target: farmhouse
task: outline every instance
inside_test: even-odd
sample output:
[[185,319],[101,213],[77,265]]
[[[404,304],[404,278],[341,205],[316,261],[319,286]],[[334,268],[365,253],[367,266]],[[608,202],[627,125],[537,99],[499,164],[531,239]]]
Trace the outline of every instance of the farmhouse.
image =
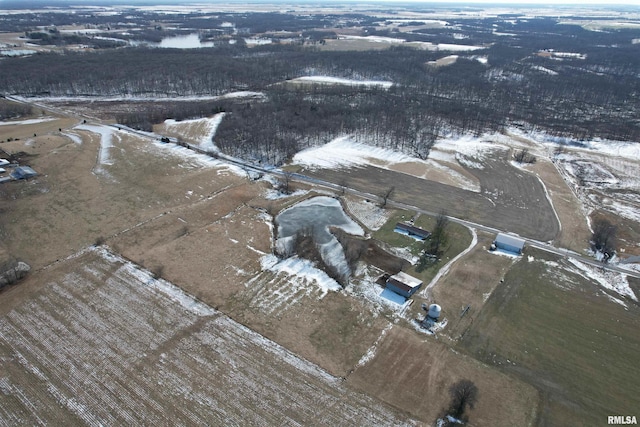
[[498,234],[494,243],[496,249],[499,249],[517,254],[521,254],[524,247],[525,242],[523,239],[513,236],[502,233]]
[[432,234],[428,231],[406,223],[397,223],[393,231],[403,234],[407,235],[417,240],[425,240]]
[[418,291],[422,285],[422,281],[403,272],[396,273],[398,274],[390,276],[385,285],[386,289],[407,298],[411,297],[414,293]]

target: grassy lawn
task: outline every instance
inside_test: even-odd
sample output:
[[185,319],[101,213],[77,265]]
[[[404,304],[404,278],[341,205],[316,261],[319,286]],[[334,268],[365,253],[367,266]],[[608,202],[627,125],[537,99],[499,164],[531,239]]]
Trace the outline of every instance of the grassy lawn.
[[[459,224],[450,222],[447,226],[448,236],[449,237],[447,246],[441,258],[435,263],[430,265],[421,272],[416,271],[415,266],[406,272],[420,279],[426,284],[430,282],[444,265],[468,247],[472,240],[472,236],[467,228]],[[386,243],[393,247],[404,248],[409,248],[410,252],[415,256],[419,256],[422,250],[424,243],[394,231],[395,225],[399,222],[404,221],[408,221],[415,216],[414,212],[402,210],[393,215],[386,224],[373,234],[373,238]],[[420,228],[431,231],[436,223],[436,218],[425,215],[421,215],[415,220],[414,225]]]
[[584,277],[568,271],[562,267],[562,259],[551,263],[537,259],[531,262],[524,257],[511,268],[502,284],[498,286],[462,341],[461,346],[478,359],[494,364],[536,386],[541,392],[543,398],[539,425],[605,425],[608,414],[638,414],[637,397],[640,390],[637,372],[637,356],[640,350],[640,307],[627,300],[628,309],[609,300],[599,287]]

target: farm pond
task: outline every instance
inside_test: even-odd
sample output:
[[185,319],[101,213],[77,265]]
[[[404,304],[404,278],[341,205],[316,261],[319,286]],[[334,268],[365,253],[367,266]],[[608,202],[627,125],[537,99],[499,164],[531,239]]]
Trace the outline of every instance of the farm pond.
[[276,215],[277,231],[276,247],[280,253],[289,253],[294,240],[297,233],[302,232],[313,236],[314,242],[318,245],[321,257],[326,264],[335,267],[339,274],[349,274],[349,267],[343,249],[337,239],[330,231],[331,227],[339,228],[352,235],[364,236],[364,230],[346,214],[338,200],[327,196],[317,196],[298,203]]

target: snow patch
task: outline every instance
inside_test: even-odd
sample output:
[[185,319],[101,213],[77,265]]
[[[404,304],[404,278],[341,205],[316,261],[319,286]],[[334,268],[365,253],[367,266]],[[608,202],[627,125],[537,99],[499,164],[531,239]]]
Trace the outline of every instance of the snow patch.
[[100,150],[98,154],[96,172],[104,173],[105,172],[102,166],[113,164],[110,157],[110,150],[113,146],[113,138],[115,131],[110,127],[102,125],[96,125],[82,124],[75,127],[75,129],[88,131],[100,135]]
[[57,120],[56,118],[48,117],[42,117],[44,118],[33,119],[29,119],[14,121],[0,121],[0,126],[17,125],[27,125],[43,123],[52,121]]
[[294,276],[298,278],[306,279],[307,281],[315,283],[323,292],[322,297],[330,291],[340,291],[342,288],[335,280],[331,278],[324,272],[315,267],[310,261],[296,257],[293,257],[282,260],[278,259],[275,255],[269,254],[262,257],[260,261],[263,269],[276,273],[285,273],[290,276]]
[[364,86],[368,87],[375,86],[381,87],[387,89],[393,85],[393,82],[386,81],[366,80],[357,80],[334,77],[326,76],[305,76],[289,80],[292,82],[315,83],[320,84],[333,84],[351,86]]
[[594,281],[599,285],[604,288],[615,292],[622,296],[630,298],[634,301],[638,301],[638,299],[628,283],[627,275],[606,270],[598,269],[598,268],[581,262],[570,257],[569,262],[575,266],[575,269],[570,269],[570,271],[588,278]]
[[168,119],[164,122],[166,128],[175,131],[184,131],[193,128],[197,128],[202,135],[198,147],[203,150],[208,151],[217,151],[217,148],[213,142],[217,129],[225,115],[224,111],[213,116],[214,117],[179,121]]
[[292,162],[295,164],[302,165],[311,169],[318,169],[347,168],[355,166],[369,164],[379,166],[379,162],[383,162],[389,164],[396,163],[420,161],[417,159],[409,156],[401,152],[388,149],[375,147],[353,141],[347,136],[337,138],[330,142],[321,146],[307,149],[300,152],[295,155]]

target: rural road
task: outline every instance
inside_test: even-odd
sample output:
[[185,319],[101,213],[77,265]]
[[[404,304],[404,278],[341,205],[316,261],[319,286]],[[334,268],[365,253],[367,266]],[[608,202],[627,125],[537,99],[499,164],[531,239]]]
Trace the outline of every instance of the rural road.
[[[623,274],[640,279],[640,272],[622,268],[612,264],[606,264],[565,249],[556,247],[550,244],[529,238],[518,236],[524,240],[527,245],[567,258],[571,258],[592,266]],[[294,181],[302,182],[335,190],[342,191],[370,200],[381,200],[380,196],[360,190],[299,173],[289,173],[289,177]],[[283,176],[288,173],[278,169],[269,169],[253,165],[221,153],[216,153],[217,158],[245,169],[278,176]],[[469,228],[490,233],[507,233],[507,231],[455,217],[448,216],[450,221],[461,224]],[[6,98],[15,102],[32,105],[51,112],[57,114],[78,118],[77,114],[39,103],[33,103],[23,99],[7,96]],[[388,205],[394,207],[412,211],[431,216],[437,216],[438,212],[430,211],[410,204],[394,201],[389,198]],[[162,136],[147,132],[138,131],[121,125],[108,125],[120,130],[124,130],[147,139],[160,140]],[[79,119],[83,119],[104,125],[101,120],[82,114]],[[184,144],[190,149],[203,154],[210,155],[204,150],[191,144]]]

